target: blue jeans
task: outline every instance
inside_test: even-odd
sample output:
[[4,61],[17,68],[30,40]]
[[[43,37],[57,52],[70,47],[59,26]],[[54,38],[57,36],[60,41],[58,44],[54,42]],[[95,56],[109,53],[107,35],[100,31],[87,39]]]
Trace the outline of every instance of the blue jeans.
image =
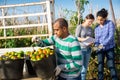
[[81,49],[82,53],[82,57],[83,61],[81,73],[81,80],[86,80],[86,76],[88,64],[90,59],[91,52],[91,48],[89,47],[87,48],[85,48]]
[[81,77],[79,76],[75,78],[63,78],[59,76],[57,80],[81,80]]
[[97,52],[98,60],[98,80],[104,80],[104,60],[106,56],[107,61],[107,65],[110,71],[111,76],[112,80],[118,80],[116,71],[115,67],[114,58],[115,57],[114,48],[112,48],[110,49],[105,51],[101,51],[103,50]]

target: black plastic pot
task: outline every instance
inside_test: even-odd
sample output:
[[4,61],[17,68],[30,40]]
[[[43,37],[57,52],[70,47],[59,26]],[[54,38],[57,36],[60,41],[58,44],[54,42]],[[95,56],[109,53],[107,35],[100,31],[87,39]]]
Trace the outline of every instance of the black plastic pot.
[[44,80],[44,79],[47,80],[52,77],[54,76],[54,72],[56,65],[56,60],[55,55],[51,55],[47,58],[45,58],[41,60],[37,61],[31,61],[33,67],[36,72],[36,73],[38,77],[43,79]]
[[34,70],[30,60],[25,60],[26,66],[27,66],[27,70],[28,74],[32,76],[36,76],[36,74],[35,70]]
[[18,80],[22,78],[23,76],[23,71],[24,59],[19,59],[15,60],[1,60],[0,63],[0,78],[6,80]]

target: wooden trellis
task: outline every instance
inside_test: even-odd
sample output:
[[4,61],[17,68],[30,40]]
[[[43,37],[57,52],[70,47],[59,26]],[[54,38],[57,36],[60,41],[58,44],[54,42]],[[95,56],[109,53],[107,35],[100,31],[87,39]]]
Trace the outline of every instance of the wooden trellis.
[[[21,38],[25,38],[35,36],[33,35],[40,36],[48,36],[48,37],[52,35],[52,22],[54,18],[53,12],[54,14],[52,3],[50,0],[44,0],[46,1],[38,2],[30,3],[20,4],[8,5],[0,6],[1,13],[0,18],[1,23],[0,28],[0,30],[3,30],[3,35],[1,36],[0,34],[0,39],[6,39]],[[24,35],[11,36],[7,36],[6,32],[8,32],[5,30],[9,29],[13,29],[24,28],[28,29],[29,28],[35,28],[40,29],[38,28],[42,29],[43,27],[47,27],[48,31],[48,32],[44,34],[44,33],[42,34],[38,34]],[[31,8],[31,10],[32,11],[34,11],[30,13],[16,14],[18,15],[14,14],[10,15],[6,15],[5,10],[11,8],[15,9],[15,8],[22,7],[23,7],[23,11],[24,9],[24,7],[29,6],[36,6],[34,5],[42,6],[41,10],[42,8],[43,10],[36,12],[33,10],[32,9],[34,9],[35,8]],[[35,17],[37,16],[39,18],[43,17],[41,18],[43,19],[38,19],[37,21],[39,22],[35,23],[29,24],[31,23],[27,21],[27,22],[27,24],[17,24],[16,26],[15,21],[16,23],[15,19],[18,18],[26,18],[26,21],[28,18],[29,17]],[[13,24],[11,25],[6,25],[6,19],[8,19],[12,20]],[[13,13],[17,12],[17,10],[15,10]],[[30,8],[28,9],[30,10]]]

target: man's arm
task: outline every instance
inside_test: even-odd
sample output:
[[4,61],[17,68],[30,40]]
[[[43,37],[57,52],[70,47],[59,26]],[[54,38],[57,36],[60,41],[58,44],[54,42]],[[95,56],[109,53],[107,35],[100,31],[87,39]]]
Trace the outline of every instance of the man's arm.
[[45,45],[47,46],[54,45],[55,41],[55,39],[54,41],[55,36],[53,36],[47,39],[43,40],[42,40]]
[[36,36],[35,35],[32,39],[32,42],[35,42],[36,45],[39,46],[43,47],[46,46],[54,45],[55,41],[54,40],[54,36],[51,36],[50,38],[42,40],[38,37]]

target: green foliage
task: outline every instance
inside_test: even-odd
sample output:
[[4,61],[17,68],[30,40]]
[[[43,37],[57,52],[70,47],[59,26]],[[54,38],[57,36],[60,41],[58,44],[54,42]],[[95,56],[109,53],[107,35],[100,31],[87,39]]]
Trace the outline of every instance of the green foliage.
[[[97,56],[95,52],[92,52],[90,60],[88,69],[86,78],[89,79],[93,79],[97,80],[98,78],[98,63]],[[116,47],[115,50],[115,64],[117,71],[118,75],[120,75],[120,47]],[[104,67],[105,65],[104,69],[104,73],[105,79],[103,80],[111,80],[110,73],[110,72],[107,66],[106,59],[105,60]]]
[[74,27],[69,27],[69,30],[70,34],[75,35],[75,32],[76,26]]
[[3,29],[0,29],[0,36],[3,36]]
[[[0,48],[6,48],[19,47],[30,47],[32,43],[31,40],[31,38],[17,38],[13,39],[4,39],[0,40]],[[47,31],[44,29],[45,30],[40,30],[36,28],[30,28],[24,29],[26,28],[22,28],[20,29],[6,29],[6,36],[13,36],[26,35],[30,35],[35,34],[33,35],[38,34],[45,34],[49,31]],[[3,30],[0,30],[0,36],[3,36],[4,33]],[[46,37],[41,37],[41,39],[44,39],[48,37]]]
[[77,11],[76,13],[72,14],[70,18],[70,23],[72,26],[76,26],[78,21],[77,15],[78,15]]
[[83,13],[85,9],[84,6],[85,5],[86,5],[90,2],[87,0],[75,0],[76,5],[80,11],[81,15]]
[[32,43],[31,42],[31,38],[22,38],[20,39],[15,39],[15,42],[16,46],[14,47],[30,47]]
[[[90,2],[87,0],[75,0],[76,8],[77,6],[77,11],[67,10],[69,9],[63,9],[64,14],[64,18],[69,18],[70,22],[70,25],[74,27],[78,25],[79,21],[81,23],[83,20],[83,16],[82,15],[84,11],[85,10],[84,5],[86,5]],[[77,16],[80,14],[80,17]]]
[[[91,57],[89,64],[87,75],[87,79],[98,79],[97,75],[98,77],[98,70],[97,72],[98,66],[97,56],[95,52],[92,52]],[[115,48],[115,63],[118,75],[120,75],[119,72],[120,74],[120,46],[117,45]],[[106,60],[105,58],[105,62],[104,66],[105,64],[104,72],[105,80],[111,80],[110,74],[110,70],[109,72],[107,65],[106,67],[107,62],[106,64]],[[120,27],[117,27],[118,32],[120,33]],[[96,24],[95,23],[92,27],[94,30],[94,28]],[[117,37],[119,36],[115,35],[115,39],[117,42],[116,37]]]
[[76,17],[78,17],[78,21],[77,24],[78,24],[82,23],[80,22],[82,18],[83,13],[85,10],[84,5],[86,5],[90,2],[87,0],[75,0],[75,2],[77,9],[78,16]]
[[14,35],[13,30],[14,29],[7,29],[6,32],[6,36],[13,36]]
[[[98,80],[98,62],[96,52],[92,52],[90,60],[88,69],[86,78],[89,79],[93,79]],[[104,69],[104,75],[105,79],[103,80],[110,80],[110,72],[107,67],[106,63],[106,59],[105,58]]]
[[120,27],[119,25],[116,29],[115,37],[116,45],[120,47]]
[[[90,79],[97,79],[98,75],[98,64],[97,57],[95,52],[92,52],[91,57],[89,64],[87,75],[87,79],[89,80]],[[119,63],[119,64],[116,64],[117,71],[120,76],[119,72],[120,73],[120,50],[120,46],[116,46],[115,51],[115,62],[118,63]],[[105,80],[111,80],[110,76],[110,72],[107,67],[106,64],[106,60],[105,62],[105,69],[104,67]],[[72,26],[74,27],[69,27],[69,30],[72,35],[76,34],[75,33],[76,26]],[[93,24],[92,26],[93,30],[97,24]],[[117,27],[117,28],[120,34],[120,27]],[[114,36],[117,37],[117,35]],[[94,36],[94,35],[93,34],[93,36]]]

